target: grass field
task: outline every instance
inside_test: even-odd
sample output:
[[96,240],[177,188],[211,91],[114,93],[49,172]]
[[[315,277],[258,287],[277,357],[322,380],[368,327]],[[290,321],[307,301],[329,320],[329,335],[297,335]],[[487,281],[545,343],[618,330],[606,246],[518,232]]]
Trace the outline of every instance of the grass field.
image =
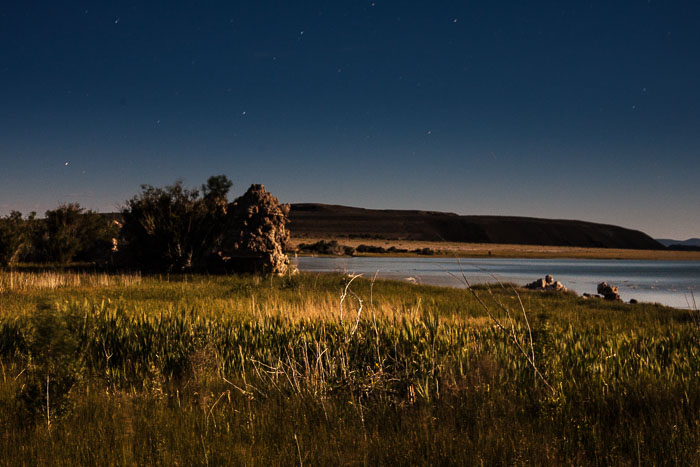
[[[481,257],[532,258],[608,259],[670,260],[687,260],[700,261],[700,252],[692,251],[657,250],[647,250],[569,247],[532,245],[494,244],[479,244],[452,242],[436,242],[401,240],[369,239],[336,237],[338,238],[292,238],[289,245],[290,250],[294,250],[302,243],[312,244],[320,240],[335,240],[340,244],[355,248],[360,245],[380,246],[386,248],[393,246],[399,249],[413,250],[427,248],[435,252],[434,256]],[[392,256],[419,256],[415,253],[405,253],[401,254],[391,253]],[[357,256],[377,256],[377,254],[361,253]]]
[[300,275],[268,278],[191,276],[151,277],[69,273],[0,273],[0,463],[10,465],[237,465],[380,465],[516,465],[700,465],[700,318],[697,311],[582,300],[573,295],[518,291],[523,306],[512,289],[478,287],[469,291],[358,278],[348,285],[349,278],[338,275]]

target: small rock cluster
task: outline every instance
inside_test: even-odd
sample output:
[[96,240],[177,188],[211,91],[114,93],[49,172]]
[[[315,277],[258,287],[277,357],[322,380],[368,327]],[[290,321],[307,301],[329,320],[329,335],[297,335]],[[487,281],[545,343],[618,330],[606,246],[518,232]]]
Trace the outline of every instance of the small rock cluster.
[[533,290],[554,291],[567,291],[567,288],[560,282],[554,280],[553,276],[548,274],[544,277],[526,285],[525,284],[525,288]]
[[[595,298],[621,302],[622,300],[619,294],[619,287],[611,285],[605,282],[603,282],[597,285],[597,295],[586,293],[582,295],[582,299],[588,299]],[[527,289],[545,291],[559,291],[566,292],[567,288],[560,282],[554,280],[553,276],[548,274],[543,278],[535,281],[524,286]],[[629,303],[634,304],[638,303],[638,301],[632,298]]]
[[[596,295],[585,293],[583,294],[582,298],[602,298],[606,300],[613,301],[622,301],[622,300],[619,294],[619,288],[616,286],[610,285],[606,282],[601,282],[603,283],[598,284],[597,289],[598,294]],[[633,304],[637,303],[637,300],[631,298],[630,303]]]
[[601,282],[603,283],[598,284],[597,289],[598,294],[602,295],[604,299],[612,301],[622,301],[619,294],[619,290],[617,286],[610,285],[605,282]]

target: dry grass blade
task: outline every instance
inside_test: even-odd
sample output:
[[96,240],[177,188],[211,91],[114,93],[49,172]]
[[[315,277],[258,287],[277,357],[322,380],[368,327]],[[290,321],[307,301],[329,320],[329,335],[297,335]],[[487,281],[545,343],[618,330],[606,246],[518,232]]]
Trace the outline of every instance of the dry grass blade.
[[350,290],[351,295],[358,301],[359,307],[357,311],[356,321],[354,326],[351,332],[351,335],[355,333],[359,325],[361,314],[363,307],[363,302],[362,300],[354,291]]
[[341,294],[340,298],[339,307],[339,318],[341,325],[343,321],[344,311],[343,305],[346,298],[349,292],[349,288],[352,282],[356,279],[362,276],[362,274],[349,274],[349,279],[345,285],[344,289]]

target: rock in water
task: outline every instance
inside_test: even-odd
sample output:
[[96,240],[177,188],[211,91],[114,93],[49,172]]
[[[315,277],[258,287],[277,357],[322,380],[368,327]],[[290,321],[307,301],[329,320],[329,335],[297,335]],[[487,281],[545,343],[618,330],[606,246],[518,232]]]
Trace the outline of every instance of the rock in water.
[[262,184],[253,184],[246,193],[229,205],[228,213],[230,221],[225,246],[226,256],[230,256],[234,269],[243,272],[282,274],[287,273],[289,266],[289,258],[284,253],[284,249],[289,239],[289,232],[286,226],[288,221],[289,205],[280,204],[277,198],[266,191]]
[[545,278],[542,278],[535,281],[526,285],[525,284],[525,288],[533,290],[554,291],[560,291],[564,292],[568,290],[561,282],[555,281],[552,275],[546,275]]
[[538,279],[533,282],[526,285],[525,284],[525,288],[535,290],[540,290],[545,288],[546,286],[546,280],[544,279]]
[[606,300],[617,301],[621,301],[618,287],[610,285],[605,282],[601,282],[603,283],[598,284],[597,289],[598,294],[602,295]]

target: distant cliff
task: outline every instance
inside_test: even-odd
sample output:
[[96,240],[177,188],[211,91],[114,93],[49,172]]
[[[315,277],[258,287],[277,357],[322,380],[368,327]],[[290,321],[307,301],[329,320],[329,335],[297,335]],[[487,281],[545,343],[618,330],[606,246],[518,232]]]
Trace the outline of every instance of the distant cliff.
[[452,213],[403,210],[376,210],[324,204],[291,204],[289,229],[293,237],[348,237],[481,243],[519,244],[634,249],[664,249],[663,245],[642,232],[616,226],[581,221],[519,217],[489,216],[462,216]]

